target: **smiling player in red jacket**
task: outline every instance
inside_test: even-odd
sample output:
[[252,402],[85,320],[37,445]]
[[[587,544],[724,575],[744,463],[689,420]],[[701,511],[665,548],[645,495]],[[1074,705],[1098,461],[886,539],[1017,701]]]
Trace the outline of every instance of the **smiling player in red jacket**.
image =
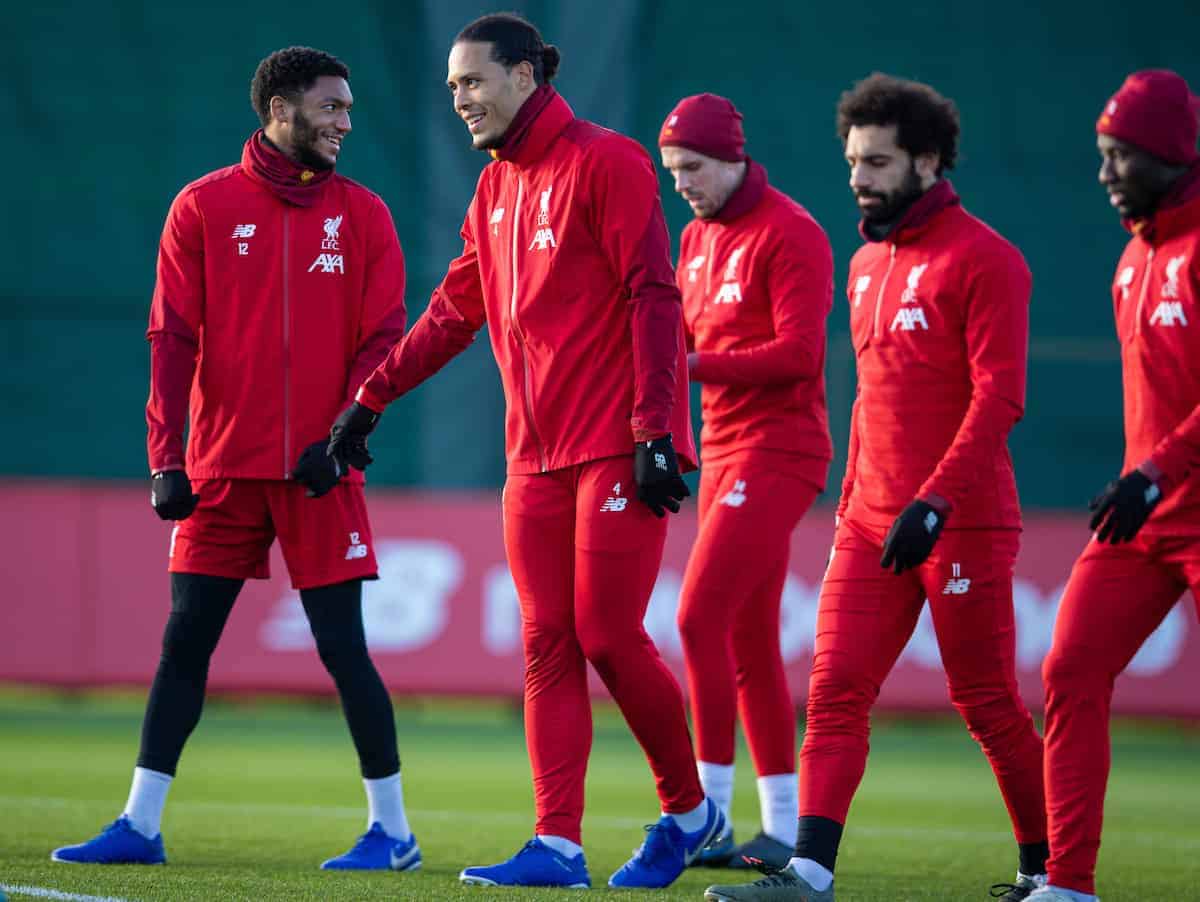
[[1046,785],[1050,838],[1049,887],[1035,898],[1053,902],[1091,902],[1093,896],[1109,761],[1109,709],[1115,680],[1187,589],[1200,598],[1200,427],[1200,357],[1194,333],[1200,326],[1200,155],[1197,150],[1199,100],[1179,75],[1164,69],[1132,73],[1103,109],[1095,129],[1102,162],[1098,177],[1132,237],[1116,267],[1112,296],[1123,374],[1125,450],[1122,474],[1093,501],[1093,539],[1074,566],[1059,607],[1051,650],[1042,664],[1046,695]]
[[468,345],[485,322],[505,390],[507,478],[502,498],[505,547],[521,605],[525,659],[525,717],[537,816],[535,835],[512,859],[495,866],[465,868],[460,879],[467,884],[590,886],[581,844],[585,772],[592,736],[586,664],[594,665],[648,757],[664,812],[632,859],[609,879],[613,887],[666,886],[725,828],[720,808],[705,798],[697,775],[682,695],[642,625],[665,542],[667,510],[676,511],[687,493],[679,467],[694,468],[681,311],[653,164],[644,150],[629,139],[578,118],[550,85],[560,57],[531,24],[514,15],[484,16],[461,31],[450,50],[447,81],[456,112],[468,126],[475,147],[491,151],[462,228],[464,247],[412,330],[365,383],[332,428],[331,453],[358,467],[370,462],[364,439],[387,404],[427,378]]
[[786,576],[791,531],[824,486],[832,451],[824,392],[825,321],[832,305],[832,251],[826,234],[804,208],[768,184],[765,169],[745,156],[741,114],[728,99],[706,93],[682,99],[665,119],[659,138],[662,160],[696,217],[683,231],[677,276],[683,299],[691,378],[703,383],[703,465],[699,503],[700,527],[684,578],[678,618],[688,676],[700,776],[706,793],[730,815],[734,777],[735,726],[739,708],[758,778],[762,831],[735,849],[731,832],[702,855],[701,863],[745,868],[747,857],[782,866],[791,856],[797,825],[796,727],[779,643],[781,594]]
[[360,473],[348,473],[326,455],[328,423],[404,331],[404,261],[390,213],[379,196],[333,171],[350,126],[349,69],[334,56],[309,48],[291,46],[262,60],[253,79],[250,97],[263,126],[246,141],[239,164],[215,171],[186,186],[173,201],[161,239],[148,334],[151,347],[151,385],[146,411],[153,508],[161,519],[176,521],[169,557],[172,600],[158,667],[147,705],[137,766],[125,814],[92,841],[54,851],[55,861],[156,863],[165,859],[158,823],[186,740],[201,717],[209,661],[245,579],[267,578],[269,548],[277,536],[323,662],[336,683],[358,756],[369,805],[368,830],[350,852],[324,863],[326,869],[412,869],[422,861],[405,816],[392,704],[367,651],[362,620],[362,581],[377,574]]
[[1042,744],[1016,686],[1012,580],[1021,520],[1006,435],[1023,413],[1031,277],[1019,250],[963,209],[944,172],[955,164],[959,127],[956,107],[927,85],[875,74],[841,97],[837,120],[867,243],[854,255],[849,272],[850,323],[858,370],[858,388],[834,546],[819,601],[805,733],[799,767],[799,836],[789,866],[745,887],[712,887],[709,899],[832,901],[834,865],[850,804],[863,775],[868,755],[869,714],[881,685],[910,638],[927,597],[953,703],[989,759],[1008,808],[1019,849],[1018,878],[1002,889],[1004,900],[1021,900],[1043,881],[1047,848],[1041,772]]

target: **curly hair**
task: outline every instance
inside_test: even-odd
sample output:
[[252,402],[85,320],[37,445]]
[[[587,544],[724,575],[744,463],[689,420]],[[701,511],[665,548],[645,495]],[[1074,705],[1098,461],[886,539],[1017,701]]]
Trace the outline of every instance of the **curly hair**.
[[251,84],[250,95],[252,105],[264,126],[269,122],[271,97],[282,96],[293,102],[298,102],[303,94],[322,76],[334,76],[348,80],[350,75],[349,68],[337,57],[313,48],[301,46],[292,46],[275,51],[258,64]]
[[463,28],[455,38],[454,44],[465,42],[491,43],[491,60],[502,64],[507,71],[522,61],[531,62],[535,83],[539,86],[551,80],[557,72],[562,56],[556,46],[544,42],[538,29],[531,23],[515,13],[497,13],[480,17]]
[[960,127],[958,110],[954,102],[924,83],[899,78],[876,72],[841,95],[837,109],[837,130],[842,142],[846,141],[850,128],[856,126],[897,126],[897,144],[913,157],[926,153],[937,153],[939,157],[938,176],[945,169],[953,169],[957,158]]

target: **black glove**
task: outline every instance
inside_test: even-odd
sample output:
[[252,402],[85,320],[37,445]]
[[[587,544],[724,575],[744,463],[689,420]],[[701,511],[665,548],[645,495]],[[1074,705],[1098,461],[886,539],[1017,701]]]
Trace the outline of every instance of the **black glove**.
[[1146,521],[1163,495],[1156,483],[1139,470],[1133,470],[1117,480],[1110,482],[1102,493],[1095,497],[1089,505],[1089,510],[1093,511],[1089,527],[1096,533],[1097,541],[1115,544],[1131,541]]
[[312,498],[320,497],[330,492],[346,472],[345,466],[336,458],[327,453],[329,439],[324,439],[308,446],[303,452],[292,474],[292,478],[307,487],[306,496]]
[[657,517],[662,518],[668,509],[674,513],[680,510],[680,501],[692,494],[680,475],[678,462],[670,434],[652,441],[635,443],[634,466],[634,478],[638,488],[638,498],[650,507]]
[[362,471],[374,461],[368,451],[366,439],[380,418],[380,414],[355,401],[337,417],[331,428],[329,444],[326,453],[340,464],[343,471],[350,465]]
[[193,493],[190,481],[185,471],[180,469],[158,472],[152,476],[151,495],[152,507],[161,520],[185,520],[192,514],[200,499],[199,495]]
[[943,528],[945,517],[935,508],[926,502],[918,499],[909,503],[895,520],[884,541],[881,562],[883,568],[893,568],[896,574],[918,566],[928,558]]

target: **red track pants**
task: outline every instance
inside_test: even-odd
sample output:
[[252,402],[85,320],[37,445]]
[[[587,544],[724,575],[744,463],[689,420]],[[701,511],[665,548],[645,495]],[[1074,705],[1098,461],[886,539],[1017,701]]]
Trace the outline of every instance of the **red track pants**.
[[734,762],[735,724],[739,712],[758,776],[794,773],[796,764],[796,729],[793,703],[788,689],[779,642],[781,596],[786,577],[791,533],[819,491],[808,481],[749,462],[707,467],[702,473],[699,503],[700,523],[683,582],[678,620],[685,658],[699,761],[728,765]]
[[1042,842],[1047,836],[1042,778],[1042,742],[1017,691],[1015,676],[1015,633],[1011,575],[1020,537],[1014,530],[949,530],[944,532],[926,563],[898,576],[880,566],[881,544],[843,522],[838,530],[820,596],[805,738],[801,749],[799,783],[800,816],[821,816],[843,824],[864,771],[868,753],[869,713],[882,684],[912,634],[928,597],[951,700],[991,763],[1019,843]]
[[1187,588],[1200,592],[1200,537],[1138,537],[1133,542],[1117,546],[1091,541],[1073,568],[1058,611],[1051,650],[1042,664],[1046,696],[1045,729],[1045,776],[1051,856],[1047,864],[1051,884],[1094,894],[1094,876],[1101,835],[1105,792],[1110,764],[1109,713],[1114,681]]
[[542,474],[508,476],[503,498],[505,548],[521,605],[525,662],[525,730],[532,769],[538,834],[558,835],[580,843],[586,767],[593,735],[585,665],[590,662],[612,695],[648,759],[664,812],[687,812],[703,802],[681,690],[644,629],[643,621],[660,565],[668,521],[656,517],[636,496],[631,456],[602,459]]

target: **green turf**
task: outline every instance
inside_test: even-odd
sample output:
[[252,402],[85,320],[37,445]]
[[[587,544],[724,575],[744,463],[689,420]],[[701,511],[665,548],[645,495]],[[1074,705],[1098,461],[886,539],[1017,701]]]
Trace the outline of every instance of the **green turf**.
[[[329,703],[212,702],[186,753],[163,820],[170,865],[156,868],[75,866],[51,863],[47,854],[56,845],[84,840],[121,811],[136,751],[141,712],[140,695],[91,695],[76,697],[0,690],[0,883],[136,900],[323,900],[562,899],[563,891],[461,889],[455,875],[466,864],[491,863],[509,856],[532,833],[531,793],[519,714],[511,705],[397,702],[408,811],[426,860],[419,874],[334,874],[317,871],[319,861],[348,847],[364,827],[363,797],[351,746],[338,709]],[[955,721],[942,719],[878,722],[866,779],[855,801],[839,861],[839,900],[983,900],[993,881],[1010,879],[1017,863],[1002,803],[981,754]],[[1126,724],[1117,729],[1099,886],[1105,901],[1197,899],[1200,874],[1200,735],[1178,726]],[[641,826],[655,819],[656,801],[645,761],[615,713],[599,711],[589,777],[584,840],[593,881],[600,887],[642,839]],[[749,766],[739,768],[735,802],[735,828],[744,839],[757,830],[757,799]],[[707,883],[727,881],[728,873],[693,870],[652,898],[699,900]],[[605,899],[647,899],[647,893],[599,890]]]

